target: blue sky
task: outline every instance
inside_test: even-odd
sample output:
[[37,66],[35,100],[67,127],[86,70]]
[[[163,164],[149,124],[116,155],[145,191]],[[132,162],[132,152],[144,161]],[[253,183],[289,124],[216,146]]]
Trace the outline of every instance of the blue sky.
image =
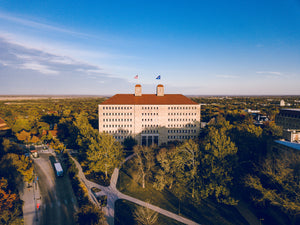
[[[251,0],[205,1],[147,0],[131,1],[88,1],[62,1],[50,0],[46,1],[0,0],[0,95],[45,94],[111,95],[118,93],[132,93],[136,82],[143,84],[143,93],[154,93],[156,84],[161,83],[165,85],[166,93],[180,93],[188,95],[300,95],[300,0],[285,0],[261,1]],[[159,82],[154,78],[159,74],[163,77]],[[139,80],[132,79],[138,73]]]

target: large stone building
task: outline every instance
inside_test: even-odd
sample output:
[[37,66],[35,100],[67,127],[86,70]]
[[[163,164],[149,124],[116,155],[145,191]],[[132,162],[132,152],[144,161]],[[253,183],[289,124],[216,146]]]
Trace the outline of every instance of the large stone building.
[[275,119],[276,125],[281,126],[283,129],[283,138],[291,142],[300,142],[300,109],[281,109],[279,114],[277,115]]
[[275,119],[276,125],[280,126],[284,129],[300,129],[300,109],[280,109],[280,113],[277,115]]
[[138,83],[135,87],[135,94],[116,94],[99,105],[99,131],[108,133],[114,136],[118,141],[122,142],[126,137],[131,136],[137,140],[138,144],[147,145],[155,144],[159,145],[171,141],[197,138],[200,130],[200,105],[188,98],[180,94],[164,94],[164,86],[160,84],[157,87],[156,94],[142,94],[142,87]]

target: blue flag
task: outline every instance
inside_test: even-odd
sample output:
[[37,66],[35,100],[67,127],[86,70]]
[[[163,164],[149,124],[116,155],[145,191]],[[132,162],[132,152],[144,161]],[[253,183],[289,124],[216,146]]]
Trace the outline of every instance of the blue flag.
[[162,79],[161,78],[161,76],[159,75],[155,78],[158,80]]

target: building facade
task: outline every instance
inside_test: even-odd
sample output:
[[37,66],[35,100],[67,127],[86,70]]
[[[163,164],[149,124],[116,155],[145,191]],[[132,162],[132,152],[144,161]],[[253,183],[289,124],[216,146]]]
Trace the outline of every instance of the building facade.
[[276,125],[280,126],[284,129],[300,129],[300,109],[280,109],[280,113],[277,115],[275,119]]
[[108,99],[99,105],[99,132],[105,132],[114,136],[118,141],[123,142],[125,138],[131,136],[137,140],[138,144],[147,145],[155,144],[159,145],[166,142],[178,140],[183,141],[189,139],[197,138],[200,131],[200,127],[201,109],[199,104],[180,94],[164,94],[164,85],[157,85],[156,94],[142,94],[142,87],[138,83],[135,87],[135,94],[118,94]]

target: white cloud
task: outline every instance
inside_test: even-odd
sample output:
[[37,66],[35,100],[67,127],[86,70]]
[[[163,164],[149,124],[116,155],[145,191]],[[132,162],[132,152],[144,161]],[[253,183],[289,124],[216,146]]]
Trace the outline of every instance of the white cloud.
[[25,26],[35,28],[39,30],[41,29],[51,31],[55,31],[57,32],[70,34],[80,36],[88,36],[88,35],[81,33],[72,31],[68,29],[62,28],[59,27],[46,24],[37,22],[30,20],[13,16],[0,12],[0,19],[2,19],[8,21]]
[[258,71],[255,73],[259,74],[274,75],[278,75],[279,76],[283,74],[281,72],[269,71]]
[[43,74],[55,75],[59,74],[59,72],[51,69],[49,67],[36,62],[29,62],[31,63],[26,63],[22,64],[20,68],[30,70],[34,70],[39,72]]

